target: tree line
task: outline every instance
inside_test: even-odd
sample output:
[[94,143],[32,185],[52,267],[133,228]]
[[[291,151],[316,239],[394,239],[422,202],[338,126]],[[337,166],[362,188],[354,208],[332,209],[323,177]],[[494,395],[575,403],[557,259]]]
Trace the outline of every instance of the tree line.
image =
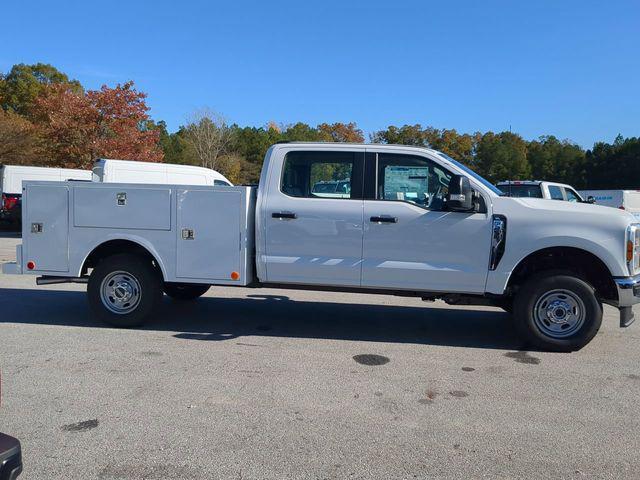
[[[17,64],[0,77],[0,163],[89,168],[96,158],[114,158],[196,165],[217,169],[235,183],[257,183],[267,147],[277,142],[297,141],[365,142],[365,134],[355,123],[323,123],[313,127],[301,122],[285,125],[273,122],[259,127],[230,124],[218,113],[205,109],[194,112],[176,132],[168,132],[165,122],[150,119],[145,94],[137,90],[132,82],[90,91],[51,65],[39,63],[34,65]],[[423,146],[439,150],[464,163],[493,182],[509,179],[542,179],[569,183],[578,188],[640,188],[640,138],[617,137],[612,143],[597,142],[587,151],[573,142],[548,135],[529,141],[511,131],[465,133],[416,124],[390,127],[369,134],[369,142]]]

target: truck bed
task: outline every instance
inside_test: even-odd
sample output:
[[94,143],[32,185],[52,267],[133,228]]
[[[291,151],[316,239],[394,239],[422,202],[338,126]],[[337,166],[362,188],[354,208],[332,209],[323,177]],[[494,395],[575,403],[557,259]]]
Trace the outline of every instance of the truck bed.
[[81,277],[84,263],[92,251],[110,241],[128,241],[144,247],[152,254],[163,273],[164,280],[170,282],[245,285],[251,282],[255,275],[253,263],[254,237],[255,188],[170,185],[114,184],[65,182],[25,182],[23,188],[23,243],[17,252],[18,270],[39,275]]

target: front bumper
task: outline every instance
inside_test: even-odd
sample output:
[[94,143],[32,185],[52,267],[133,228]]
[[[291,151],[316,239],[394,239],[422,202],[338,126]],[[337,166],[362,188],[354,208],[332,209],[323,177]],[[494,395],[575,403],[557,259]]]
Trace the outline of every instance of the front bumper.
[[617,306],[620,311],[620,327],[626,327],[632,324],[635,319],[632,307],[640,302],[640,274],[632,277],[620,277],[614,279],[617,288],[618,296]]
[[618,307],[630,307],[640,302],[640,275],[630,277],[619,277],[614,279],[617,287],[618,295]]

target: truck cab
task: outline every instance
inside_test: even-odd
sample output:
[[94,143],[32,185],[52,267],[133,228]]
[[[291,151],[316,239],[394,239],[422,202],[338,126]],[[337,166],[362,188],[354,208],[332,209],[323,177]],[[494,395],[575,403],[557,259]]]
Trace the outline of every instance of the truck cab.
[[258,187],[234,187],[52,182],[26,182],[23,246],[17,246],[17,263],[3,266],[4,272],[39,274],[38,284],[69,282],[88,283],[89,304],[95,316],[113,325],[134,326],[151,319],[164,294],[177,299],[196,299],[212,285],[312,289],[417,296],[429,301],[440,299],[450,304],[493,305],[512,313],[517,329],[528,343],[543,349],[569,351],[583,347],[595,336],[602,320],[603,302],[619,308],[621,327],[633,323],[633,305],[640,302],[640,224],[627,212],[584,203],[554,202],[539,198],[511,198],[467,167],[443,153],[430,149],[396,145],[313,143],[286,143],[273,145],[266,154]]

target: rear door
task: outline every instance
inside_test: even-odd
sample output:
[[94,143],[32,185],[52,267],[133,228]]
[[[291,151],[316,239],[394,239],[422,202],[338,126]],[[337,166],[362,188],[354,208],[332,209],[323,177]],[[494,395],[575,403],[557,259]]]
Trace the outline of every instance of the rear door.
[[365,181],[363,260],[362,269],[362,286],[433,291],[479,293],[484,292],[489,263],[491,222],[489,213],[463,213],[442,210],[452,173],[432,160],[422,156],[368,151]]
[[277,162],[269,183],[269,190],[264,208],[265,216],[265,246],[262,261],[266,268],[267,282],[356,286],[360,285],[363,229],[362,171],[365,152],[325,150],[308,151],[292,150],[287,153],[283,161]]

